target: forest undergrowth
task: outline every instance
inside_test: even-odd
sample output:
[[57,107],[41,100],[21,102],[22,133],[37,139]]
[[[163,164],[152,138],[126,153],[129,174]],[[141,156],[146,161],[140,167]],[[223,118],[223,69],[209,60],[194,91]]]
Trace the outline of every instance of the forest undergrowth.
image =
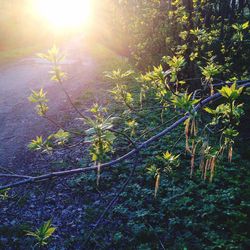
[[[111,87],[107,92],[107,99],[105,103],[94,103],[90,108],[77,105],[64,88],[64,81],[68,75],[60,68],[60,62],[64,60],[64,54],[55,46],[46,53],[38,56],[51,63],[51,80],[60,87],[75,113],[77,126],[72,128],[59,126],[57,131],[46,137],[39,135],[30,142],[29,149],[51,157],[59,149],[81,147],[85,154],[75,158],[73,162],[62,162],[61,169],[48,169],[36,175],[20,176],[1,174],[5,181],[0,187],[2,203],[8,204],[8,199],[15,195],[15,188],[22,191],[26,184],[33,187],[39,185],[44,204],[50,201],[49,189],[55,188],[68,201],[67,205],[72,211],[69,228],[60,219],[60,212],[55,211],[60,204],[58,196],[47,208],[54,213],[43,215],[43,208],[35,224],[18,231],[18,236],[9,232],[5,226],[2,232],[6,234],[4,244],[10,246],[14,236],[17,247],[30,246],[52,249],[217,249],[248,249],[250,246],[248,225],[249,221],[250,175],[249,164],[249,132],[247,126],[249,122],[249,71],[248,67],[249,53],[249,5],[244,1],[233,1],[229,5],[222,1],[176,1],[139,1],[135,7],[131,1],[121,1],[112,3],[112,15],[117,18],[117,25],[112,28],[122,27],[119,34],[127,41],[130,53],[128,59],[119,57],[117,64],[105,56],[104,77]],[[42,89],[32,91],[28,101],[33,102],[38,115],[57,124],[49,115],[47,93]],[[106,69],[108,62],[116,68],[111,70]],[[100,55],[102,47],[93,52]],[[63,210],[65,215],[71,212]]]

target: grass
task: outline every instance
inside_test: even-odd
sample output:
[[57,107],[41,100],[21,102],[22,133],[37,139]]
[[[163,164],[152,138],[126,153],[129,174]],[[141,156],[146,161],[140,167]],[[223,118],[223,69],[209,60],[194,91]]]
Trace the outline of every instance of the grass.
[[14,61],[21,58],[25,56],[28,56],[34,53],[35,52],[37,52],[42,49],[41,46],[35,45],[37,46],[30,46],[17,48],[13,48],[1,51],[0,52],[0,64],[4,63],[8,63],[9,62]]
[[128,58],[118,55],[118,54],[101,43],[94,42],[94,45],[93,43],[89,46],[89,52],[93,59],[97,62],[98,62],[99,69],[99,73],[101,74],[105,71],[109,71],[120,68],[120,69],[125,70],[123,71],[128,70],[132,68],[128,60]]
[[[114,84],[112,83],[104,77],[104,71],[110,71],[115,70],[119,68],[123,71],[126,71],[132,68],[127,58],[121,56],[114,51],[108,48],[103,44],[99,42],[95,41],[87,41],[86,46],[89,54],[94,61],[96,66],[96,73],[97,79],[94,79],[93,84],[94,88],[89,86],[88,90],[83,90],[82,94],[75,100],[75,105],[80,107],[88,102],[92,101],[96,99],[100,100],[105,98],[107,91],[113,88]],[[80,53],[85,53],[84,51],[80,51]],[[98,86],[96,81],[100,81],[99,82]]]

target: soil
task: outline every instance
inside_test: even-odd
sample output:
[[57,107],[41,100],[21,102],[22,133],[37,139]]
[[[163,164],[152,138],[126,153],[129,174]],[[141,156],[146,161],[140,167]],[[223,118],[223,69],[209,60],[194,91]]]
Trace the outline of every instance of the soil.
[[[78,167],[87,148],[80,144],[76,147],[56,150],[52,155],[42,155],[30,152],[27,148],[27,144],[38,135],[46,136],[58,130],[56,126],[36,114],[33,103],[29,103],[27,98],[30,94],[32,89],[37,90],[43,87],[48,94],[49,102],[49,111],[47,115],[67,127],[81,126],[81,122],[76,120],[77,116],[57,83],[50,81],[48,74],[50,64],[43,60],[35,57],[29,57],[0,67],[0,165],[0,173],[9,173],[35,175],[69,168]],[[66,180],[62,179],[36,185],[30,185],[10,190],[8,200],[0,200],[1,215],[0,220],[0,249],[32,249],[33,241],[25,236],[24,228],[29,230],[39,227],[47,220],[52,219],[52,223],[57,229],[52,242],[47,249],[85,249],[77,244],[77,238],[82,237],[83,232],[86,227],[84,219],[86,206],[83,202],[83,196],[79,191],[70,188]],[[68,79],[63,83],[71,97],[76,102],[83,100],[80,105],[83,113],[88,109],[97,98],[101,98],[100,92],[105,93],[106,86],[99,82],[98,66],[88,53],[86,48],[79,53],[82,42],[76,39],[64,46],[63,51],[68,58],[60,65],[68,74]],[[87,199],[100,204],[105,203],[95,194]],[[81,138],[73,142],[78,143]],[[7,180],[0,180],[2,184]],[[75,248],[65,246],[68,244]]]
[[[57,83],[50,81],[48,73],[50,64],[41,59],[35,57],[33,58],[25,58],[9,65],[0,67],[0,159],[0,166],[9,170],[23,167],[29,162],[33,155],[27,149],[27,145],[35,136],[45,134],[52,131],[55,127],[43,118],[39,117],[34,110],[34,104],[30,103],[27,98],[31,94],[31,89],[36,90],[43,88],[48,94],[50,111],[48,115],[54,119],[58,118],[63,121],[68,114],[71,108]],[[76,41],[72,41],[62,50],[67,56],[67,60],[64,61],[61,66],[68,73],[69,79],[63,84],[73,99],[93,87],[96,77],[95,71],[96,67],[94,62],[86,52],[81,54],[77,53],[80,43]]]

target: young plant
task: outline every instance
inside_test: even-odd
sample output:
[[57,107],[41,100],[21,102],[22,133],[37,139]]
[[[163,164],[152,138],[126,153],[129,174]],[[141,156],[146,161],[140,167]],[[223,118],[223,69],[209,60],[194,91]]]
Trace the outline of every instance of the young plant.
[[167,63],[170,68],[171,76],[171,82],[175,82],[176,84],[176,91],[177,91],[179,83],[178,76],[178,74],[186,64],[186,62],[183,56],[173,56],[172,58],[168,56],[165,56],[161,59],[166,63]]
[[49,140],[43,140],[43,137],[41,136],[37,136],[35,140],[34,138],[28,145],[29,150],[34,151],[41,151],[41,153],[51,153],[52,149],[52,146]]
[[[239,88],[236,87],[236,82],[229,87],[230,86],[224,86],[219,92],[222,96],[226,98],[229,104],[230,111],[229,116],[230,122],[232,123],[234,118],[235,118],[234,114],[237,110],[235,106],[235,100],[239,98],[243,90],[243,87]],[[238,119],[237,119],[238,121],[240,120]]]
[[52,63],[52,68],[50,72],[49,72],[51,75],[51,80],[57,82],[61,84],[62,82],[66,77],[66,73],[62,71],[61,66],[60,68],[59,63],[63,61],[65,58],[65,57],[55,45],[50,49],[48,50],[47,54],[45,54],[39,53],[38,56],[43,59],[47,60],[48,62]]
[[[190,94],[185,93],[183,94],[179,94],[178,96],[174,95],[173,94],[172,100],[171,100],[175,107],[178,108],[186,113],[189,113],[189,118],[185,121],[185,125],[186,145],[186,151],[191,152],[192,151],[189,146],[189,139],[192,135],[193,136],[195,137],[197,133],[197,122],[196,120],[197,112],[194,111],[194,105],[198,103],[201,100],[197,99],[193,99],[192,97],[192,93]],[[194,141],[193,139],[192,145],[194,145]]]
[[178,96],[174,95],[172,97],[171,101],[174,105],[175,107],[180,109],[181,110],[185,111],[187,113],[188,111],[191,115],[194,111],[194,105],[198,103],[201,100],[197,99],[193,99],[192,96],[192,92],[191,94],[185,93],[180,93]]
[[54,144],[61,146],[65,145],[65,143],[67,143],[69,141],[70,137],[70,133],[66,131],[62,130],[64,129],[59,129],[58,132],[55,133],[50,136],[50,137],[54,139]]
[[9,196],[8,193],[10,189],[8,188],[9,189],[0,190],[0,200],[4,200],[8,199]]
[[57,229],[54,227],[52,227],[51,220],[50,220],[46,222],[40,227],[33,232],[32,231],[28,231],[26,235],[29,236],[34,237],[37,243],[36,242],[35,246],[39,246],[42,247],[47,245],[49,239],[55,231]]
[[235,139],[239,134],[239,132],[233,128],[232,127],[228,127],[230,128],[225,129],[222,134],[224,137],[224,145],[222,145],[226,148],[228,148],[228,161],[230,162],[232,161],[233,151],[233,146]]
[[179,155],[174,155],[168,151],[166,151],[166,152],[161,155],[163,156],[158,156],[156,157],[156,161],[157,165],[155,164],[154,164],[147,168],[147,170],[148,174],[153,175],[155,179],[155,192],[154,196],[156,197],[159,189],[160,183],[161,174],[163,173],[167,174],[171,173],[173,168],[178,166],[179,164]]
[[229,103],[223,103],[216,107],[216,109],[212,109],[208,107],[205,107],[204,110],[208,113],[212,115],[212,120],[209,124],[213,126],[217,126],[218,125],[224,127],[228,126],[231,122],[230,123],[230,118],[232,122],[233,120],[235,125],[238,125],[240,121],[240,117],[244,114],[243,105],[244,104],[235,104],[235,102],[232,102],[232,106],[231,107]]
[[153,90],[154,93],[158,101],[159,100],[164,106],[169,99],[171,95],[171,87],[168,82],[167,79],[171,72],[170,70],[166,71],[164,71],[162,65],[157,66],[159,67],[154,66],[152,71],[147,72],[146,74],[141,74],[140,78],[138,80],[143,83],[141,87],[141,94],[143,94],[142,98],[143,96],[144,100],[146,96],[145,93],[149,90]]
[[115,100],[122,103],[130,109],[128,110],[134,110],[133,106],[133,99],[132,94],[128,91],[128,87],[125,85],[123,85],[117,84],[115,88],[113,88],[110,92],[113,96]]
[[213,62],[209,62],[205,67],[200,67],[201,71],[202,74],[205,79],[206,84],[210,85],[211,95],[214,93],[213,84],[212,85],[214,76],[218,75],[222,70],[222,67],[218,65]]
[[134,73],[134,71],[129,70],[125,72],[122,72],[119,68],[118,70],[114,70],[111,72],[105,72],[105,77],[115,83],[117,85],[110,91],[113,95],[115,100],[121,102],[131,110],[133,110],[132,101],[133,103],[133,98],[131,93],[129,92],[128,87],[126,84],[128,81],[129,80],[130,80]]
[[134,75],[134,71],[130,70],[124,72],[123,73],[121,69],[116,69],[118,70],[114,70],[110,72],[104,72],[105,77],[115,83],[119,84],[123,84],[130,80],[133,76]]
[[44,117],[45,117],[48,110],[49,109],[47,104],[48,102],[48,100],[46,96],[47,94],[47,92],[44,92],[42,88],[38,91],[36,91],[32,90],[32,94],[28,97],[28,100],[32,103],[36,103],[36,105],[35,109],[38,115]]
[[[91,147],[90,152],[92,159],[98,167],[102,163],[107,159],[107,153],[112,152],[112,146],[114,141],[116,137],[112,131],[111,131],[115,117],[110,116],[106,117],[107,110],[97,104],[94,104],[92,108],[90,110],[93,115],[94,118],[90,118],[87,120],[87,124],[91,127],[85,131],[87,136],[85,140],[91,143]],[[100,168],[98,168],[97,179],[97,185],[99,185],[100,175]]]
[[237,88],[237,87],[236,83],[235,83],[230,86],[225,86],[220,89],[222,90],[219,90],[219,93],[224,97],[230,102],[232,102],[239,98],[243,90],[243,87]]
[[76,106],[72,100],[70,96],[66,90],[63,85],[63,81],[67,78],[67,74],[63,71],[60,65],[60,64],[65,58],[64,54],[62,54],[58,48],[54,45],[47,53],[41,54],[43,53],[38,54],[39,57],[46,60],[52,64],[51,69],[49,72],[49,73],[51,76],[51,81],[53,81],[59,84],[59,85],[66,96],[68,100],[71,105],[82,119],[87,119],[87,117],[81,113],[81,112]]
[[[227,103],[222,103],[214,110],[208,107],[205,107],[204,110],[213,116],[212,123],[211,121],[210,125],[215,126],[219,126],[221,133],[221,140],[220,138],[221,146],[219,152],[223,153],[224,149],[228,147],[228,159],[230,163],[232,161],[233,147],[234,142],[239,133],[235,128],[240,122],[240,118],[244,112],[242,108],[243,104],[236,104],[237,99],[242,95],[243,88],[237,88],[236,82],[230,86],[225,86],[220,89],[219,93],[226,99]],[[207,163],[209,167],[211,161]],[[224,143],[222,143],[223,137],[224,139]]]
[[232,25],[232,27],[235,31],[235,34],[233,36],[233,40],[242,42],[244,39],[244,32],[247,28],[248,30],[249,25],[249,21],[246,22],[242,24],[238,24],[238,23]]

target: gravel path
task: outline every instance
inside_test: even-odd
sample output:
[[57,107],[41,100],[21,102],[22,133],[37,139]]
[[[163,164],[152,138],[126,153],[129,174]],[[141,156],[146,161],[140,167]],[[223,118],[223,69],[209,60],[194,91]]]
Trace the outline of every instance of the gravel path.
[[[37,135],[48,134],[54,127],[41,117],[38,117],[34,110],[34,105],[28,102],[27,98],[30,94],[30,89],[38,90],[42,86],[48,93],[50,110],[48,114],[52,117],[59,117],[63,119],[70,107],[64,95],[57,84],[49,80],[48,72],[50,65],[45,60],[35,58],[25,58],[9,65],[4,65],[0,67],[0,166],[10,170],[24,167],[32,158],[32,153],[28,152],[27,147],[28,142]],[[95,65],[93,61],[86,53],[79,54],[78,49],[81,44],[76,40],[72,40],[63,50],[67,57],[67,60],[63,62],[62,68],[68,73],[69,77],[65,83],[65,87],[73,98],[82,93],[95,79]]]
[[[38,135],[46,136],[58,130],[58,128],[36,114],[33,105],[27,99],[32,89],[37,90],[43,87],[48,94],[50,111],[46,114],[67,128],[82,128],[82,122],[75,120],[78,116],[69,103],[64,94],[56,83],[50,81],[48,74],[50,66],[46,61],[34,57],[23,59],[11,64],[0,66],[0,173],[7,173],[6,170],[17,174],[36,175],[54,171],[62,170],[66,167],[71,168],[77,166],[87,159],[83,156],[87,147],[78,143],[79,138],[74,138],[73,144],[79,146],[54,150],[52,155],[33,153],[27,150],[27,143]],[[107,202],[100,197],[99,191],[90,193],[85,189],[83,184],[74,179],[51,180],[37,185],[21,187],[8,192],[9,197],[5,200],[0,200],[0,249],[10,250],[15,249],[31,249],[34,242],[31,237],[26,237],[25,229],[31,230],[42,225],[46,221],[51,219],[56,229],[50,244],[47,249],[84,249],[82,245],[84,231],[89,227],[86,217],[88,207],[83,200],[88,200],[93,206],[100,205],[104,206]],[[81,54],[79,49],[82,43],[78,40],[74,40],[62,49],[67,59],[62,65],[63,70],[68,73],[68,80],[63,83],[65,87],[73,100],[77,101],[83,111],[89,108],[96,101],[104,103],[106,96],[107,85],[100,81],[98,64],[87,53],[87,47]]]

